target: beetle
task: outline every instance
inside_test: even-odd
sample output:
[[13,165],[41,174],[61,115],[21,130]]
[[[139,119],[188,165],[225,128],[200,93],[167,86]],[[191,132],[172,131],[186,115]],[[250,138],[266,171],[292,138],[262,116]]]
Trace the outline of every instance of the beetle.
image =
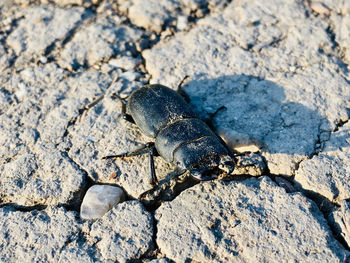
[[[149,142],[133,152],[116,155],[111,155],[103,157],[103,159],[108,159],[128,157],[137,155],[145,151],[149,156],[150,178],[150,183],[154,185],[158,184],[154,166],[153,156],[160,155],[167,162],[173,163],[180,168],[188,171],[195,179],[202,180],[209,180],[217,178],[221,174],[231,174],[235,168],[235,163],[233,154],[223,140],[212,131],[207,123],[199,118],[192,109],[183,96],[180,95],[182,81],[178,87],[178,91],[173,90],[165,86],[159,84],[147,85],[142,87],[131,93],[127,101],[116,94],[113,95],[122,102],[122,113],[124,119],[137,125],[145,136],[153,138],[154,142]],[[212,116],[216,115],[221,106]]]

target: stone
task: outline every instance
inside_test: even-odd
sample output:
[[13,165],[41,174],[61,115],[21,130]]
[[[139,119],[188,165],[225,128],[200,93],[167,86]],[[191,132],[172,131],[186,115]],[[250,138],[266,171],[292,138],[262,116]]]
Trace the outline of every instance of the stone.
[[139,76],[140,78],[140,74],[138,72],[126,71],[127,72],[123,72],[122,75],[121,73],[119,77],[123,79],[128,80],[130,82],[135,81]]
[[141,63],[141,59],[140,58],[126,57],[127,56],[116,59],[112,59],[109,61],[109,65],[116,67],[121,68],[125,70],[130,70],[134,69]]
[[136,25],[140,27],[160,33],[162,29],[162,26],[169,22],[171,16],[175,16],[177,12],[176,9],[180,7],[181,3],[176,0],[170,0],[159,2],[160,1],[150,0],[145,1],[139,0],[131,1],[131,5],[128,9],[128,14],[131,21]]
[[58,150],[51,144],[42,145],[38,144],[35,148],[35,152],[28,151],[27,153],[19,154],[9,162],[0,166],[0,172],[2,179],[0,182],[0,192],[1,204],[12,203],[22,206],[47,205],[56,205],[60,203],[69,203],[73,204],[77,195],[78,195],[85,184],[85,174],[79,168],[65,153]]
[[59,44],[56,42],[62,42],[70,35],[72,30],[81,22],[84,12],[84,8],[74,7],[69,9],[65,9],[57,7],[47,6],[38,6],[36,7],[31,7],[22,10],[24,18],[19,21],[17,26],[10,34],[6,40],[7,44],[15,51],[16,55],[23,55],[29,57],[36,55],[38,58],[45,54],[46,50],[51,46]]
[[157,243],[160,250],[166,257],[176,262],[194,261],[201,262],[265,262],[282,262],[286,260],[296,262],[346,262],[349,254],[332,235],[326,220],[313,202],[308,200],[299,193],[287,194],[284,189],[277,186],[268,177],[262,177],[258,179],[253,178],[242,181],[221,182],[223,181],[204,182],[184,191],[171,202],[165,202],[156,210],[155,217],[157,221]]
[[350,248],[350,202],[346,200],[342,200],[340,208],[336,209],[330,213],[329,217],[329,221],[330,223],[336,231],[337,235],[338,238],[343,239],[346,244],[347,244],[348,248]]
[[350,14],[350,5],[349,1],[345,0],[340,0],[336,1],[330,0],[321,0],[323,1],[316,0],[311,1],[314,2],[320,2],[331,9],[334,13],[346,15],[344,14]]
[[[86,154],[77,154],[78,158],[74,160],[68,150],[71,146],[68,127],[75,122],[79,122],[80,111],[88,104],[101,95],[111,79],[92,70],[67,78],[67,72],[59,68],[54,63],[48,63],[42,66],[28,67],[20,72],[3,79],[4,95],[4,100],[11,103],[2,105],[5,114],[0,115],[0,125],[2,132],[0,136],[0,155],[2,160],[7,160],[0,164],[0,172],[2,179],[0,183],[1,204],[12,202],[22,205],[54,205],[60,203],[80,202],[77,198],[85,184],[87,173],[84,166],[80,166],[79,157],[91,163],[91,156]],[[92,136],[87,133],[83,140],[84,144]],[[102,167],[103,172],[108,168]]]
[[141,203],[137,201],[127,201],[116,206],[101,218],[94,222],[89,233],[90,237],[94,240],[96,246],[105,260],[111,260],[121,262],[126,262],[132,260],[137,260],[147,252],[153,248],[152,235],[153,237],[153,222],[151,214],[145,210]]
[[62,208],[49,207],[40,211],[36,210],[24,212],[15,210],[7,206],[0,208],[0,236],[1,256],[1,260],[5,262],[44,262],[57,262],[61,256],[60,252],[73,242],[78,239],[78,235],[80,228],[75,212],[67,211]]
[[347,64],[349,64],[350,62],[350,47],[349,49],[350,43],[350,4],[349,7],[349,11],[347,14],[341,15],[337,14],[333,14],[331,15],[331,19],[333,26],[333,31],[335,35],[335,39],[336,43],[338,43],[343,54],[344,59]]
[[350,121],[343,125],[345,126],[340,127],[338,131],[332,133],[329,139],[325,144],[323,151],[317,155],[314,156],[310,159],[301,162],[294,179],[298,187],[304,191],[309,192],[311,195],[316,193],[316,194],[321,195],[329,200],[329,201],[337,203],[340,205],[341,201],[350,198],[350,144],[349,140],[350,126]]
[[187,29],[188,25],[188,20],[187,16],[178,16],[177,21],[177,26],[176,24],[177,30],[181,31]]
[[118,187],[114,186],[106,185],[95,185],[90,187],[86,193],[83,200],[80,211],[80,217],[83,219],[89,220],[93,219],[97,219],[101,217],[106,213],[114,206],[124,200],[124,194],[122,189]]
[[[278,0],[273,0],[266,2],[241,0],[230,3],[224,10],[201,19],[189,32],[180,32],[167,41],[162,41],[153,47],[142,52],[147,70],[152,77],[150,83],[159,83],[175,89],[184,76],[189,75],[191,79],[182,87],[191,99],[191,104],[200,115],[208,108],[216,109],[223,105],[228,109],[219,113],[214,120],[214,126],[218,129],[227,129],[235,131],[243,144],[251,143],[261,145],[261,151],[272,174],[293,176],[300,162],[315,154],[319,149],[317,145],[319,138],[324,142],[323,134],[330,133],[339,121],[346,121],[349,117],[346,106],[350,96],[346,74],[338,64],[332,62],[326,54],[337,55],[332,48],[333,44],[327,32],[329,25],[319,17],[309,17],[305,15],[305,7],[299,2],[285,2]],[[324,52],[320,52],[319,46]]]
[[[112,56],[122,55],[129,51],[128,42],[136,42],[141,36],[141,31],[133,28],[129,26],[123,25],[121,20],[116,14],[109,17],[103,16],[101,15],[96,18],[96,22],[86,26],[86,27],[78,31],[69,42],[65,46],[60,55],[58,62],[60,66],[71,70],[75,70],[82,66],[91,66],[104,61],[108,61]],[[94,43],[93,47],[90,43]]]
[[328,15],[330,15],[331,11],[328,7],[321,2],[316,2],[312,1],[310,5],[311,9],[315,12],[319,14]]

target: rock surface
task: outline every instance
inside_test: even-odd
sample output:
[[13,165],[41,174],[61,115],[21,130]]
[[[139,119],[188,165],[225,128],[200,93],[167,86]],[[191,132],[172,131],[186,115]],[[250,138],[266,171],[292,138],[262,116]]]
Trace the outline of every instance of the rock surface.
[[[227,110],[219,113],[215,119],[216,125],[236,131],[242,135],[237,138],[251,138],[251,142],[265,145],[264,153],[270,172],[276,174],[293,175],[300,161],[316,152],[320,132],[329,132],[334,129],[337,122],[347,120],[350,94],[347,78],[335,72],[343,70],[330,60],[326,53],[331,49],[332,43],[327,33],[327,25],[320,17],[311,17],[307,19],[302,5],[296,2],[282,3],[278,0],[266,2],[265,1],[234,1],[225,8],[224,12],[204,18],[189,33],[179,33],[169,41],[161,42],[151,49],[143,52],[147,69],[153,77],[152,82],[175,87],[186,74],[192,79],[184,86],[198,112],[203,112],[206,108],[213,109],[226,105]],[[276,7],[282,5],[283,9],[275,11]],[[331,91],[326,91],[329,86],[333,87]],[[323,54],[318,48],[323,48]]]
[[234,182],[224,183],[220,182],[202,183],[183,192],[172,202],[163,203],[157,211],[155,216],[158,222],[157,243],[162,253],[176,262],[183,262],[189,259],[200,262],[210,261],[215,262],[285,262],[289,261],[302,262],[344,262],[347,252],[339,243],[330,239],[332,234],[325,220],[315,204],[298,193],[288,194],[282,189],[278,187],[268,178],[264,177],[258,179],[252,179],[241,182]]
[[95,240],[95,245],[99,250],[105,260],[111,260],[121,262],[125,262],[128,260],[134,260],[138,259],[147,252],[151,250],[153,245],[152,239],[153,233],[153,221],[150,213],[146,211],[138,201],[128,201],[116,206],[104,216],[92,224],[89,235]]
[[65,256],[60,253],[65,246],[70,243],[72,249],[77,249],[73,242],[77,237],[80,227],[78,222],[75,218],[75,213],[67,211],[61,208],[52,208],[42,211],[35,210],[30,212],[25,212],[15,211],[7,206],[0,209],[0,236],[1,256],[1,260],[5,262],[37,262],[41,261],[52,262],[57,262]]
[[319,194],[325,197],[331,201],[340,204],[341,201],[350,198],[350,138],[350,123],[348,122],[336,132],[332,133],[322,152],[311,159],[303,161],[300,165],[295,177],[295,180],[298,186],[304,190]]
[[[108,61],[113,56],[129,53],[133,53],[128,48],[128,42],[135,42],[140,38],[141,34],[140,30],[137,30],[121,24],[122,22],[121,18],[115,14],[110,16],[99,16],[94,23],[87,25],[82,29],[78,31],[62,50],[60,59],[58,60],[59,65],[70,70],[76,69],[82,66],[91,66],[103,61]],[[89,47],[91,43],[94,43],[93,48]]]
[[64,9],[60,8],[47,6],[39,6],[37,7],[31,7],[23,10],[23,19],[20,19],[17,27],[10,34],[7,38],[7,45],[13,49],[17,55],[22,55],[29,59],[35,55],[39,56],[47,53],[49,49],[56,45],[62,44],[64,40],[68,38],[72,31],[82,20],[85,9],[79,8]]
[[[254,0],[174,0],[158,1],[120,0],[0,0],[0,261],[96,262],[132,261],[173,262],[174,259],[251,262],[265,259],[272,262],[289,260],[347,262],[348,243],[349,162],[350,77],[349,72],[349,1],[315,0],[310,1]],[[115,94],[126,99],[130,93],[145,84],[160,83],[175,89],[187,74],[182,90],[189,96],[191,107],[203,118],[207,118],[219,108],[226,106],[213,117],[213,127],[236,153],[237,166],[232,176],[221,181],[200,183],[159,157],[155,157],[156,171],[160,184],[153,188],[149,186],[148,155],[112,160],[102,160],[103,156],[131,151],[153,139],[143,136],[138,128],[123,119],[121,102]],[[79,210],[86,187],[96,184],[119,185],[125,192],[127,201],[116,206],[95,222],[80,220]],[[193,220],[173,225],[170,220],[182,221],[185,216]],[[158,226],[152,217],[157,214]],[[182,239],[176,235],[184,232]]]
[[106,185],[95,185],[90,187],[86,193],[82,202],[80,210],[80,217],[83,219],[97,219],[103,216],[107,212],[114,206],[124,200],[124,194],[122,189],[118,187],[114,186]]
[[340,207],[332,212],[329,217],[330,221],[330,223],[334,228],[338,234],[346,243],[348,248],[350,248],[350,202],[345,200],[343,200]]

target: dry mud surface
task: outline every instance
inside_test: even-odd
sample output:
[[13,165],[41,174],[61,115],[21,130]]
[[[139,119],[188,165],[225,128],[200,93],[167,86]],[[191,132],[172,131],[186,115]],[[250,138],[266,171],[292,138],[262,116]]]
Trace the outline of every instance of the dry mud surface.
[[[0,262],[289,262],[350,262],[350,2],[345,0],[295,1],[271,0],[168,0],[162,1],[142,0],[1,0],[0,5]],[[115,99],[114,92],[124,97],[145,84],[159,83],[174,89],[187,74],[183,89],[188,96],[192,107],[203,119],[220,107],[227,107],[215,116],[213,123],[216,131],[238,152],[236,170],[230,178],[199,183],[190,178],[188,174],[176,175],[174,166],[155,156],[155,162],[160,184],[152,190],[148,182],[148,156],[111,161],[102,160],[103,156],[131,151],[149,140],[133,125],[122,119],[121,102]],[[79,215],[82,199],[88,188],[96,183],[122,187],[126,198],[97,220],[82,220]]]

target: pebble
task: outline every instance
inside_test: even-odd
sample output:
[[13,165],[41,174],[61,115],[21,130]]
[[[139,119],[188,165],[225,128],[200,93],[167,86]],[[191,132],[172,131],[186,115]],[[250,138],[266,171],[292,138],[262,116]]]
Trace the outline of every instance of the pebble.
[[311,5],[311,9],[315,12],[319,14],[321,14],[330,15],[331,11],[326,5],[320,2],[312,2]]
[[177,19],[177,29],[180,31],[187,29],[188,25],[188,21],[187,16],[179,16]]
[[120,78],[122,78],[131,82],[132,81],[136,80],[139,76],[140,78],[140,74],[137,72],[125,71],[127,72],[122,73],[120,76]]
[[117,59],[112,59],[109,61],[109,65],[114,66],[120,68],[122,68],[126,70],[131,70],[135,68],[141,63],[141,59],[137,58],[129,57],[125,56]]
[[100,218],[114,206],[124,200],[124,194],[122,189],[118,187],[114,186],[106,185],[95,185],[90,187],[86,193],[83,200],[81,207],[80,214],[80,218],[90,220]]

